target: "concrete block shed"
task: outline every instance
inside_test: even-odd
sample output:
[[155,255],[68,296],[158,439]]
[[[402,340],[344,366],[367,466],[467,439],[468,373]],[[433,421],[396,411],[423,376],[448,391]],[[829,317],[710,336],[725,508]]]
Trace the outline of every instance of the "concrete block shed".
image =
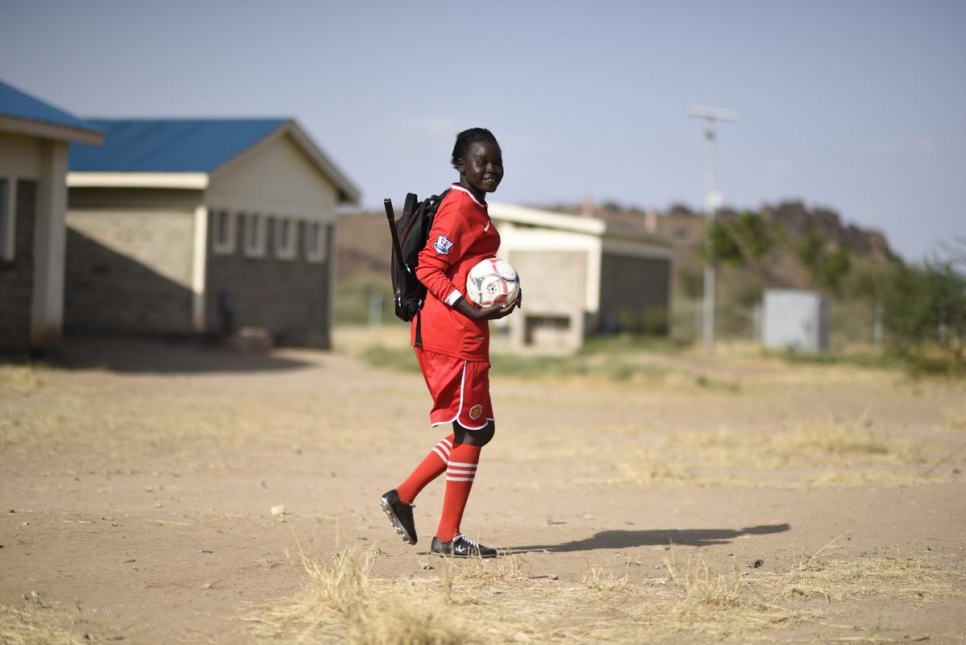
[[327,347],[331,341],[335,214],[338,205],[359,203],[359,191],[297,124],[290,119],[213,119],[97,120],[90,121],[105,131],[108,140],[101,149],[75,145],[68,177],[69,193],[66,309],[65,322],[69,329],[217,336],[252,327],[267,330],[275,343]]
[[803,290],[785,289],[773,289],[764,291],[763,307],[762,341],[766,348],[779,351],[818,352],[828,348],[828,300],[826,295]]
[[59,344],[62,336],[64,292],[68,154],[71,142],[100,145],[105,138],[98,127],[0,81],[0,351],[46,350]]
[[673,270],[673,250],[668,242],[646,233],[625,229],[597,218],[495,203],[489,205],[489,214],[496,223],[502,239],[499,255],[518,268],[525,296],[523,309],[496,324],[508,329],[515,346],[571,351],[578,348],[590,335],[623,332],[667,334]]

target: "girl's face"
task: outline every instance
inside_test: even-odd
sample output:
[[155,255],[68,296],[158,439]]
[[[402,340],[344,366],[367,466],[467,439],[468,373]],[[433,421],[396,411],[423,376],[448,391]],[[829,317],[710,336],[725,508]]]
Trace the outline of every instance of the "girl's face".
[[485,194],[496,190],[503,177],[504,172],[501,149],[497,144],[488,142],[478,142],[471,144],[464,158],[458,160],[458,169],[461,174],[461,184],[472,191],[481,201]]

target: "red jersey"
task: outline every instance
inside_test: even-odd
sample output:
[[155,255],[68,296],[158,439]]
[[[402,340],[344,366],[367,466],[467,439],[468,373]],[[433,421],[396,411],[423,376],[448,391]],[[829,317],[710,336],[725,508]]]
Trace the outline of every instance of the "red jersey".
[[[420,317],[422,347],[427,350],[473,361],[489,360],[489,321],[474,321],[451,307],[465,292],[467,274],[478,262],[495,256],[500,244],[500,237],[488,215],[486,204],[477,200],[469,191],[458,184],[454,184],[439,206],[425,247],[419,254],[416,275],[428,292]],[[411,341],[415,344],[416,318],[411,325]]]

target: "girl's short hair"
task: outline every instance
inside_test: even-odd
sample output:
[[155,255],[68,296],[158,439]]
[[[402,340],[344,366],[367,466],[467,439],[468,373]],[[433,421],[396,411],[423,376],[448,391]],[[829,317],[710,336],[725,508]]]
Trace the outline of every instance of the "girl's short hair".
[[455,144],[452,153],[451,162],[454,168],[458,168],[458,160],[463,159],[472,145],[476,143],[491,143],[499,145],[494,135],[487,128],[472,128],[462,131],[457,135]]

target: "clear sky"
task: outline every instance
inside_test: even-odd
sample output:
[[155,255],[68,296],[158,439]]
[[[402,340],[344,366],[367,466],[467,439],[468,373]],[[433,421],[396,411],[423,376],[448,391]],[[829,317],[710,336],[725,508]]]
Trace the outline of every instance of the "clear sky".
[[793,198],[838,211],[846,222],[882,230],[905,259],[918,260],[937,248],[937,241],[966,235],[966,4],[963,0],[663,1],[567,0],[470,2],[371,0],[257,2],[246,0],[86,1],[0,0],[0,79],[81,117],[293,116],[362,191],[365,207],[378,208],[387,195],[399,204],[406,192],[435,193],[457,178],[448,161],[456,131],[473,126],[490,127],[502,144],[507,174],[493,201],[533,204],[582,202],[585,196],[629,206],[665,208],[674,203],[703,208],[705,147],[701,122],[686,115],[688,105],[712,106],[737,112],[737,122],[720,124],[717,147],[718,187],[727,206],[742,209]]

